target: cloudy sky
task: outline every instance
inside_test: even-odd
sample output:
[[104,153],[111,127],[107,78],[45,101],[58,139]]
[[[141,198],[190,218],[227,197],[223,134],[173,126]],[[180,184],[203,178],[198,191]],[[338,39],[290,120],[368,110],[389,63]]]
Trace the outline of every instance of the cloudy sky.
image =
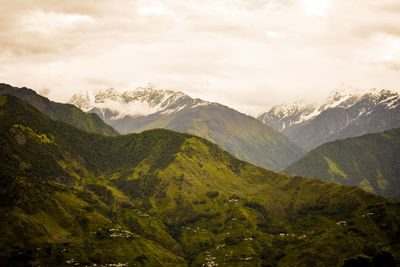
[[330,90],[346,85],[361,89],[374,88],[383,88],[400,91],[400,0],[178,0],[63,0],[0,0],[0,82],[29,87],[58,101],[67,101],[74,92],[107,88],[132,89],[152,83],[158,88],[181,90],[192,96],[220,102],[244,110],[302,99],[317,101],[326,96]]

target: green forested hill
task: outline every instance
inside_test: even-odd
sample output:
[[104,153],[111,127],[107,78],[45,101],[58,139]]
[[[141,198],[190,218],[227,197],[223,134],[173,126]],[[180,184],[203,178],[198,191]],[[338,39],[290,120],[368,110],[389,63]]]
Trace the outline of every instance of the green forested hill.
[[0,83],[0,95],[10,94],[16,96],[21,99],[32,105],[48,116],[53,119],[62,121],[80,129],[90,132],[113,136],[120,134],[110,126],[105,123],[95,114],[87,114],[74,106],[69,104],[63,104],[51,101],[48,99],[39,95],[31,89],[13,87],[9,85]]
[[0,261],[2,265],[14,266],[31,264],[45,266],[118,264],[153,266],[224,266],[340,266],[346,263],[362,262],[391,263],[400,258],[400,203],[370,194],[355,187],[347,187],[312,179],[282,175],[255,166],[236,159],[215,145],[201,138],[165,130],[154,130],[122,136],[110,137],[84,132],[61,122],[52,120],[14,96],[0,96],[0,217]]
[[263,124],[256,119],[219,104],[213,104],[206,106],[201,106],[162,116],[152,122],[152,116],[133,118],[126,118],[127,123],[124,126],[124,120],[109,123],[118,124],[118,128],[127,128],[139,125],[143,120],[144,126],[134,130],[138,132],[156,128],[163,128],[181,132],[193,134],[204,138],[217,144],[238,158],[269,169],[277,171],[281,171],[284,167],[298,159],[305,154],[303,150],[292,142],[284,135],[268,126]]
[[311,177],[318,177],[331,182],[336,182],[341,184],[358,186],[367,191],[393,198],[400,199],[400,129],[395,129],[376,134],[370,134],[358,137],[331,142],[323,145],[309,152],[302,158],[285,169],[284,172],[296,175]]
[[191,134],[204,138],[216,144],[233,155],[237,158],[274,171],[280,171],[304,155],[304,151],[285,136],[285,135],[252,117],[218,103],[214,103],[192,98],[182,93],[168,90],[155,90],[151,88],[137,88],[136,90],[120,93],[114,89],[110,89],[99,92],[92,97],[87,94],[77,94],[72,97],[70,102],[90,113],[94,113],[122,134],[137,133],[148,130],[160,128]]

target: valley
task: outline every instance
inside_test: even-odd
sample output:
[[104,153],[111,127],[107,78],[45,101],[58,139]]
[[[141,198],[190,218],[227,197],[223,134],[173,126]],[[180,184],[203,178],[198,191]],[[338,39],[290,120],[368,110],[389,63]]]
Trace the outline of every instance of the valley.
[[162,129],[146,131],[142,133],[111,137],[86,132],[52,119],[12,95],[0,96],[0,130],[2,150],[0,159],[2,215],[1,232],[1,260],[11,265],[27,263],[37,265],[107,264],[196,266],[200,265],[259,266],[264,265],[281,266],[330,264],[341,265],[362,255],[363,260],[371,261],[383,258],[393,261],[399,257],[399,203],[363,191],[354,187],[347,187],[318,180],[279,174],[239,160],[205,139]]
[[93,0],[89,1],[1,0],[0,25],[0,267],[347,267],[400,267],[400,1],[266,0],[184,0]]

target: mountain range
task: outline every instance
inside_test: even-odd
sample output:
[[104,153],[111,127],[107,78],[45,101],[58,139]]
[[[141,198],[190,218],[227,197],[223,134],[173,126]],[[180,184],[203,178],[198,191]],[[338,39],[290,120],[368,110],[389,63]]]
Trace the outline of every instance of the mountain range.
[[400,129],[393,129],[381,133],[365,135],[327,143],[320,146],[307,153],[304,157],[292,164],[283,171],[287,173],[309,177],[317,177],[327,181],[348,185],[357,186],[369,192],[382,195],[400,200]]
[[102,90],[95,94],[84,93],[76,94],[71,98],[70,103],[89,113],[95,113],[107,123],[123,134],[158,128],[162,128],[197,135],[215,143],[238,158],[278,172],[305,154],[302,149],[290,141],[285,135],[253,118],[221,104],[213,103],[199,99],[194,99],[183,93],[169,90],[156,90],[151,87],[147,87],[121,93],[113,89]]
[[258,116],[258,119],[264,123],[283,133],[292,141],[307,151],[327,142],[345,138],[358,136],[369,133],[375,133],[391,129],[400,127],[400,94],[386,90],[381,90],[373,89],[367,92],[362,93],[353,89],[334,91],[326,101],[320,105],[312,105],[299,102],[291,104],[275,106],[268,111]]
[[32,105],[51,118],[55,120],[59,120],[74,126],[80,129],[96,133],[114,136],[120,134],[110,126],[104,123],[97,115],[84,113],[81,110],[70,104],[65,104],[54,102],[38,94],[33,90],[26,88],[17,88],[0,82],[0,95],[10,94],[16,96]]
[[237,159],[214,144],[202,138],[168,130],[158,129],[120,136],[107,136],[87,132],[48,117],[32,106],[11,95],[0,96],[0,202],[0,261],[8,266],[67,266],[76,265],[131,266],[223,266],[350,266],[361,263],[378,266],[395,263],[400,257],[400,203],[368,193],[355,187],[348,187],[313,179],[278,174]]

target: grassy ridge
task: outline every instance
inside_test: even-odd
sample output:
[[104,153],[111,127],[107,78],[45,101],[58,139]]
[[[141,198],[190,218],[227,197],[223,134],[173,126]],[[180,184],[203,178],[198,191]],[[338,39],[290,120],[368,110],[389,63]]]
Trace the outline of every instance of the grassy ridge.
[[309,152],[302,158],[283,171],[292,174],[310,177],[318,177],[328,181],[335,182],[346,185],[358,186],[367,191],[393,198],[400,199],[400,181],[398,178],[400,174],[400,129],[395,129],[376,134],[370,134],[358,137],[331,142],[323,145]]
[[196,266],[203,265],[254,266],[341,265],[347,260],[357,260],[360,255],[365,261],[398,259],[400,255],[400,204],[368,193],[354,187],[346,187],[317,180],[278,174],[238,160],[215,145],[201,138],[165,130],[155,130],[123,136],[109,137],[84,132],[61,122],[53,121],[34,108],[11,96],[1,96],[0,101],[0,151],[0,215],[4,218],[0,223],[0,261],[9,265],[25,264],[52,265],[128,263],[132,265]]
[[129,117],[119,120],[109,120],[107,121],[122,133],[140,132],[157,128],[162,128],[180,132],[193,134],[204,138],[221,146],[222,148],[238,158],[269,169],[279,171],[297,159],[304,155],[303,151],[296,145],[291,142],[286,136],[266,125],[254,118],[222,105],[213,103],[209,105],[188,108],[181,111],[169,114],[161,114],[157,113],[149,116],[141,117]]
[[16,88],[6,84],[0,84],[0,95],[8,94],[16,96],[30,104],[54,120],[59,120],[86,131],[113,136],[120,134],[110,126],[106,124],[95,114],[87,114],[74,106],[69,104],[64,104],[53,102],[46,98],[39,95],[31,89],[23,88]]

